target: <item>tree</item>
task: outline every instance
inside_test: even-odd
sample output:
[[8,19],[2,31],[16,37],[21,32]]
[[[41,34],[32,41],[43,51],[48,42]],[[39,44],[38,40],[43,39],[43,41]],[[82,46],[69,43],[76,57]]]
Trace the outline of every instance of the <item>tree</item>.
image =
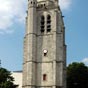
[[4,68],[0,68],[0,88],[16,88],[18,86],[16,85],[13,84],[14,79],[11,75],[11,72]]
[[86,66],[82,63],[79,63],[75,62],[71,64],[67,67],[67,88],[88,88],[88,67]]

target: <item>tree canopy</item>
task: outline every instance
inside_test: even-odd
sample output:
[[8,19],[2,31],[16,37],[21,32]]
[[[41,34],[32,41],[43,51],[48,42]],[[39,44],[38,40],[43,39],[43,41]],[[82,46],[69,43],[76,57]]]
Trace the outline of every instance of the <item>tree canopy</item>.
[[14,79],[11,75],[11,72],[4,68],[0,68],[0,88],[16,88],[17,86],[13,84]]
[[67,88],[88,88],[88,67],[86,66],[84,65],[86,64],[80,63],[75,62],[71,64],[67,67]]

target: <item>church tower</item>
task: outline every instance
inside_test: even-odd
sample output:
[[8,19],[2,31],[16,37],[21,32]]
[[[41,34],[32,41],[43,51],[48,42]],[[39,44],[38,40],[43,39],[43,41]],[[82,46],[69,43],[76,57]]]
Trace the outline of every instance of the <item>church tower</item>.
[[23,70],[23,84],[22,88],[66,88],[66,53],[65,36],[65,29],[64,25],[63,18],[59,5],[58,6],[59,1],[57,0],[28,0],[28,8],[26,20],[26,28],[24,40],[24,53]]

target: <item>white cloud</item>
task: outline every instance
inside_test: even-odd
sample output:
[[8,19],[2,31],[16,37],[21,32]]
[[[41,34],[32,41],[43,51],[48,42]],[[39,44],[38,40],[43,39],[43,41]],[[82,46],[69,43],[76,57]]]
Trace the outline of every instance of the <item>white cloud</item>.
[[82,61],[84,63],[86,63],[84,64],[88,66],[88,58],[84,58]]
[[3,32],[7,32],[8,29],[13,25],[15,21],[20,23],[21,21],[22,23],[25,17],[25,9],[26,1],[24,0],[0,0],[0,28],[1,34]]
[[[26,12],[25,14],[27,4],[27,0],[0,0],[0,34],[4,33],[2,32],[7,33],[7,29],[9,32],[11,27],[14,23],[15,25],[15,22],[22,23],[24,22],[25,16]],[[66,10],[67,9],[68,9],[71,3],[71,0],[60,0],[59,2],[62,9]]]
[[72,0],[59,0],[59,3],[62,10],[66,10],[69,9],[69,8],[71,4]]

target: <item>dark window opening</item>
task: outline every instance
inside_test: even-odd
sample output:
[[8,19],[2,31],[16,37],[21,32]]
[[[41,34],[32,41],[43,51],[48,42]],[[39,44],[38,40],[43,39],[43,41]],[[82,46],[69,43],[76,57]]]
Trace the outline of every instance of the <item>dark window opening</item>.
[[47,32],[50,32],[51,30],[51,16],[49,15],[47,15]]
[[35,2],[34,3],[35,5]]
[[44,32],[44,29],[41,29],[41,33]]
[[44,25],[45,22],[43,21],[41,21],[41,25]]
[[44,32],[45,25],[43,24],[45,24],[45,20],[44,16],[41,16],[41,32]]
[[51,18],[51,16],[49,14],[47,17],[47,20],[50,20]]
[[50,32],[51,30],[51,25],[47,25],[47,32]]
[[41,7],[39,3],[38,8],[40,8]]
[[51,28],[51,25],[47,25],[47,28]]
[[47,24],[50,24],[51,22],[51,20],[47,20]]
[[51,23],[51,16],[49,14],[47,17],[47,23]]
[[43,4],[41,4],[41,9],[43,6]]
[[51,30],[52,29],[47,29],[47,32],[50,32]]
[[47,75],[45,74],[43,74],[43,81],[46,81],[47,79]]
[[44,5],[45,7],[45,4]]
[[31,3],[32,5],[32,0]]
[[41,20],[44,20],[44,16],[41,16]]
[[44,25],[43,26],[42,24],[41,29],[44,29]]
[[44,56],[48,55],[46,54],[48,53],[44,53]]

